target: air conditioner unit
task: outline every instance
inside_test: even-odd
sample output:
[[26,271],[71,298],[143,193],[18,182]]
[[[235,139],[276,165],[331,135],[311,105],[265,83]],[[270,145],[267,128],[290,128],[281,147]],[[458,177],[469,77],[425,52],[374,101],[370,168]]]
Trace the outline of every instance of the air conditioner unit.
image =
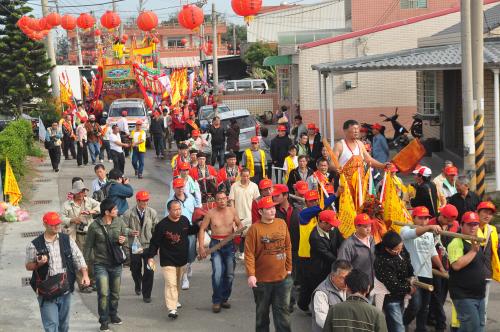
[[353,81],[349,80],[345,80],[344,82],[344,86],[346,90],[348,90],[353,89],[357,87],[354,83],[353,85]]

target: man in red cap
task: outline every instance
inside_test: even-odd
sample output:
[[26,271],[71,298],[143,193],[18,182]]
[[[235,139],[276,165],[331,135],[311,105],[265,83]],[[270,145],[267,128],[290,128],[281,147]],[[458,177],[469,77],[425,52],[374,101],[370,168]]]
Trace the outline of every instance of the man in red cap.
[[[82,272],[82,284],[86,286],[90,286],[90,282],[84,257],[75,242],[66,234],[61,232],[61,225],[62,221],[59,215],[55,212],[47,212],[43,217],[43,223],[46,231],[29,243],[26,250],[25,268],[29,271],[33,271],[30,283],[33,289],[37,294],[42,323],[46,331],[70,331],[69,326],[71,295],[74,289],[74,283],[76,278],[75,271]],[[68,281],[69,291],[62,291],[56,298],[52,299],[46,298],[37,291],[41,285],[39,280],[44,280],[49,277],[61,279],[66,277]],[[61,260],[61,252],[65,253],[66,259]]]
[[[449,167],[455,167],[452,161],[448,160],[445,160],[440,174],[438,175],[432,180],[436,186],[438,193],[440,196],[441,207],[442,205],[443,207],[446,203],[443,199],[446,195],[443,194],[444,181],[448,181],[448,185],[452,185],[454,189],[455,187],[454,193],[456,193],[455,183],[456,175],[458,175],[458,168],[457,170],[457,174],[450,179],[447,179],[450,177],[445,174],[445,170]],[[449,168],[448,172],[451,170]]]
[[178,177],[184,179],[185,183],[184,188],[185,192],[190,194],[194,197],[195,201],[195,207],[202,207],[202,199],[200,187],[198,182],[193,179],[189,174],[191,168],[189,162],[179,162],[178,167],[178,174],[174,174],[174,178]]
[[[293,145],[291,139],[286,135],[287,129],[285,125],[278,125],[278,133],[276,137],[271,141],[270,152],[273,166],[278,168],[282,168],[286,157],[287,157],[289,147]],[[278,170],[275,170],[275,176],[278,177]]]
[[250,177],[252,181],[257,184],[264,178],[266,178],[266,170],[267,164],[265,151],[259,148],[259,137],[255,136],[251,138],[251,147],[246,149],[243,154],[242,159],[242,166],[250,170]]
[[154,111],[153,116],[149,129],[152,137],[157,159],[160,158],[164,159],[164,152],[165,148],[164,143],[164,137],[166,129],[163,118],[161,117],[161,113],[158,111]]
[[196,129],[197,130],[192,130],[191,135],[191,137],[187,140],[185,142],[188,146],[190,149],[194,149],[198,151],[203,151],[204,147],[208,146],[208,142],[207,141],[200,133],[200,131]]
[[378,123],[372,125],[373,138],[372,147],[372,157],[378,161],[382,163],[386,163],[389,159],[389,148],[387,142],[387,140],[383,134],[382,135],[383,126]]
[[457,193],[457,190],[455,184],[456,177],[458,176],[458,169],[454,166],[446,166],[443,171],[444,178],[440,180],[437,176],[433,181],[436,185],[441,205],[445,206],[450,197]]
[[271,196],[273,189],[273,184],[272,180],[266,178],[261,180],[258,185],[260,196],[255,199],[254,200],[252,204],[252,224],[258,222],[260,219],[260,215],[258,211],[258,202],[261,198]]
[[[467,241],[460,238],[454,238],[448,246],[449,261],[451,265],[449,273],[449,283],[450,297],[457,312],[461,331],[484,331],[486,326],[485,315],[485,297],[487,272],[486,259],[480,243],[476,241]],[[468,211],[463,214],[461,233],[467,235],[477,236],[480,224],[480,218],[476,212]]]
[[153,285],[154,275],[154,271],[147,267],[147,255],[145,255],[149,247],[154,229],[159,221],[156,210],[148,206],[150,196],[148,191],[142,190],[136,193],[136,206],[132,207],[126,211],[122,217],[129,230],[130,256],[130,269],[135,285],[135,294],[143,296],[143,301],[147,303],[151,303],[151,293]]
[[245,246],[245,265],[248,278],[248,286],[252,288],[256,305],[256,331],[269,331],[269,310],[272,305],[275,331],[291,332],[290,313],[288,309],[290,293],[293,282],[291,277],[292,269],[292,260],[290,236],[285,221],[276,217],[276,204],[271,197],[267,196],[258,201],[258,206],[261,217],[259,222],[252,225],[248,231]]
[[[432,269],[433,265],[444,274],[446,271],[435,248],[433,233],[438,233],[442,230],[440,225],[427,225],[431,216],[429,209],[425,206],[418,206],[413,208],[412,214],[414,224],[418,227],[414,228],[407,226],[401,227],[400,234],[404,245],[410,256],[413,269],[418,280],[431,285],[433,280]],[[426,326],[431,293],[423,288],[419,288],[412,297],[409,304],[404,313],[403,318],[404,325],[409,325],[416,317],[416,323],[417,331],[426,331]]]
[[143,121],[138,119],[136,122],[136,128],[130,133],[131,139],[131,147],[133,151],[132,158],[132,165],[135,171],[135,176],[136,174],[140,180],[143,176],[144,165],[144,161],[146,150],[146,132],[142,129]]

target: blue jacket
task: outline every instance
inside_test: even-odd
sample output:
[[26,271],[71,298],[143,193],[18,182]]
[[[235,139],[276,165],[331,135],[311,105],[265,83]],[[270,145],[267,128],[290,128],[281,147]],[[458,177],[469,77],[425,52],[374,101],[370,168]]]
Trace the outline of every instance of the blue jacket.
[[118,182],[114,180],[109,180],[112,184],[109,189],[108,193],[108,197],[117,205],[118,211],[118,215],[123,215],[128,209],[127,198],[133,197],[134,191],[130,184],[123,184]]
[[[310,207],[309,207],[302,210],[299,215],[300,219],[300,221],[299,221],[301,225],[307,225],[313,217],[316,217],[322,210],[318,205]],[[334,195],[330,195],[329,197],[325,199],[324,205],[325,207],[329,206],[336,200],[336,196]]]
[[372,157],[378,161],[382,163],[384,163],[388,161],[389,157],[389,148],[387,143],[387,139],[381,134],[378,134],[373,137],[372,150]]
[[[173,190],[171,190],[169,196],[167,200],[167,203],[174,199],[180,202],[181,204],[182,211],[182,215],[188,218],[190,225],[192,222],[192,216],[194,212],[194,210],[196,206],[196,202],[194,196],[189,193],[184,193],[186,197],[184,201],[181,201],[173,196],[175,194]],[[168,209],[166,206],[165,213],[165,218],[168,214]]]

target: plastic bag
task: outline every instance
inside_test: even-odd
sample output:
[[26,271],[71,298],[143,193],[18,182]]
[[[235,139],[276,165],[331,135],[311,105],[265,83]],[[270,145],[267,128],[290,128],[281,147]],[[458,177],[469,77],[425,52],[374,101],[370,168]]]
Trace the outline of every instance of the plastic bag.
[[140,254],[143,252],[143,248],[137,236],[134,236],[134,239],[132,243],[131,248],[132,254]]

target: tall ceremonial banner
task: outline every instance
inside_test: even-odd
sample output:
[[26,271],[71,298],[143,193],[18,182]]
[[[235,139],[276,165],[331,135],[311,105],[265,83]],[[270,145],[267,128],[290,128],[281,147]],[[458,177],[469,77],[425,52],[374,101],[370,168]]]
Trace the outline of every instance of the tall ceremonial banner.
[[385,222],[391,224],[390,228],[395,231],[399,233],[402,226],[393,225],[393,221],[397,221],[410,224],[413,224],[410,214],[406,208],[405,204],[398,195],[394,177],[395,176],[391,173],[386,175],[386,181],[385,185],[383,205],[384,209],[384,218]]
[[343,237],[347,238],[353,234],[355,230],[354,221],[357,214],[352,195],[351,196],[350,188],[347,182],[345,175],[341,173],[340,175],[339,184],[344,190],[341,194],[339,200],[339,205],[338,218],[340,221],[339,229]]
[[5,181],[4,190],[4,195],[9,195],[9,203],[15,206],[17,206],[22,198],[22,194],[21,193],[16,179],[8,159],[6,159]]

